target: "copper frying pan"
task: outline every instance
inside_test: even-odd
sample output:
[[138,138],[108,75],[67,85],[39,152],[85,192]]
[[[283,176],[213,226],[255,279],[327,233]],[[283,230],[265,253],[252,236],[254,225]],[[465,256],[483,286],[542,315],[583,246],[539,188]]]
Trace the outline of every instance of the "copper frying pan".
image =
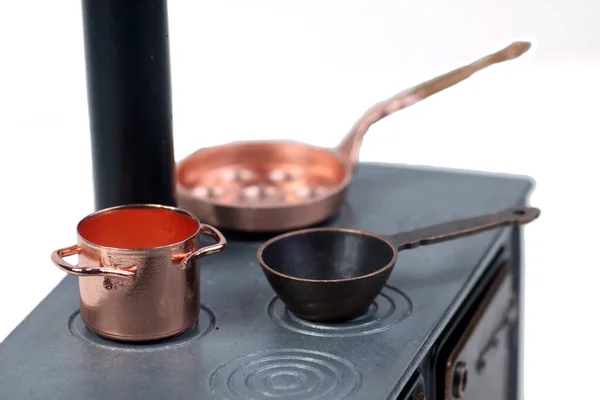
[[491,65],[519,57],[529,49],[531,44],[527,42],[515,42],[507,47],[467,65],[423,83],[375,105],[360,118],[338,146],[332,149],[316,147],[293,141],[266,141],[236,142],[224,145],[200,149],[178,163],[176,173],[178,206],[196,215],[202,222],[224,229],[249,232],[280,232],[308,226],[324,221],[337,213],[343,202],[357,163],[359,149],[363,138],[370,126],[383,118],[460,82],[477,72]]

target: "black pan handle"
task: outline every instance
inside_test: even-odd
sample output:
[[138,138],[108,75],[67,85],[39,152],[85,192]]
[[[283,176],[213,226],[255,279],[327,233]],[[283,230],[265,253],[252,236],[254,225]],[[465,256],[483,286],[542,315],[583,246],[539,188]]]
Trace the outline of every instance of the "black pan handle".
[[470,218],[456,220],[418,229],[411,231],[398,233],[387,237],[392,243],[396,245],[399,251],[403,250],[450,240],[483,232],[489,230],[504,226],[510,226],[523,225],[531,222],[538,218],[541,212],[538,208],[530,207],[514,207],[496,213]]

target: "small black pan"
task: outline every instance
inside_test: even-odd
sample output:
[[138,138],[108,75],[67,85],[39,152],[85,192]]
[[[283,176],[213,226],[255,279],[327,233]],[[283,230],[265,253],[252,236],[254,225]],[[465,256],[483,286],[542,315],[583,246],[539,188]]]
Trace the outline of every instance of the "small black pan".
[[363,314],[381,290],[388,279],[397,260],[398,251],[450,240],[487,231],[498,227],[524,225],[538,218],[541,210],[531,207],[514,207],[497,213],[456,220],[393,235],[383,236],[356,230],[336,228],[318,228],[299,230],[274,237],[262,245],[258,251],[257,258],[272,288],[290,311],[302,319],[320,322],[340,322],[355,318]]

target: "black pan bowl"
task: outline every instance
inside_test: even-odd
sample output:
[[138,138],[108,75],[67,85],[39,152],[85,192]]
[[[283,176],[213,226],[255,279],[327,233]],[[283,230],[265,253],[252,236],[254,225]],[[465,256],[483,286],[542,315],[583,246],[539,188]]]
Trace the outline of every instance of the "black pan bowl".
[[391,243],[380,237],[363,232],[346,229],[314,228],[281,235],[266,242],[258,251],[258,260],[268,281],[275,292],[290,312],[302,319],[317,322],[343,322],[364,314],[386,283],[396,262],[397,252]]

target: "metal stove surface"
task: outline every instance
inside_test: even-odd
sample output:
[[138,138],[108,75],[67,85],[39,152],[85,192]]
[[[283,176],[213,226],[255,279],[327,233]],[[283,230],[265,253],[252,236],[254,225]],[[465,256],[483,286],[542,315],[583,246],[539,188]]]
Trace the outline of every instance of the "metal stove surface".
[[[455,312],[464,288],[473,285],[481,273],[483,261],[502,233],[498,230],[476,236],[402,252],[387,285],[365,315],[347,323],[330,325],[305,322],[290,314],[274,295],[256,261],[255,254],[264,238],[228,236],[230,247],[221,255],[202,259],[201,292],[203,307],[197,327],[179,337],[158,343],[131,345],[101,339],[86,329],[78,313],[78,287],[76,277],[67,277],[48,296],[0,345],[0,398],[5,399],[200,399],[260,400],[265,399],[387,399],[396,397],[439,332]],[[412,229],[446,220],[471,216],[525,203],[534,184],[525,178],[374,164],[361,164],[342,211],[329,225],[356,228],[383,234]]]

